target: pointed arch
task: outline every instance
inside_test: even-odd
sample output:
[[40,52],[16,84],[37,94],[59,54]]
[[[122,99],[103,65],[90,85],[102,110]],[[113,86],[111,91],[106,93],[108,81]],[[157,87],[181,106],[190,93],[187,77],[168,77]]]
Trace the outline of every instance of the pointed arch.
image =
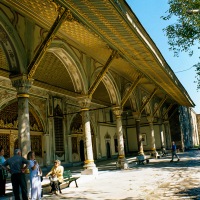
[[[120,93],[116,83],[113,77],[110,72],[109,73],[108,71],[102,80],[103,83],[106,88],[107,91],[111,102],[111,104],[116,105],[120,105],[121,99]],[[94,78],[95,80],[96,76],[102,68],[101,66],[100,68],[96,69],[93,74],[92,77],[93,80]]]
[[37,124],[38,124],[42,127],[42,131],[45,133],[47,131],[45,131],[47,127],[46,128],[45,123],[41,116],[40,112],[38,111],[34,104],[33,104],[29,102],[29,113],[33,113],[31,114],[33,115],[37,122]]
[[75,91],[78,92],[85,94],[87,93],[87,89],[86,86],[88,85],[86,76],[81,63],[78,58],[70,47],[66,44],[62,42],[60,42],[54,41],[48,50],[48,52],[51,52],[61,61],[68,72],[73,84]]

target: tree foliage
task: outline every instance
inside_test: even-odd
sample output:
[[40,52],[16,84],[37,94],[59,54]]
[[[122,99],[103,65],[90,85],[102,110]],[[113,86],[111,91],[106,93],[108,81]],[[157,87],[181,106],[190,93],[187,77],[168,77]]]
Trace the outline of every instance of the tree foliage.
[[191,48],[195,43],[196,42],[200,43],[200,12],[198,12],[200,8],[200,0],[169,0],[169,5],[170,7],[168,11],[168,15],[164,17],[161,17],[165,20],[168,20],[174,16],[178,17],[177,18],[176,23],[168,26],[163,30],[165,30],[169,40],[169,46],[170,44],[172,50],[174,50],[175,54],[178,55],[180,51],[184,51],[188,52],[188,50],[191,55],[192,53]]
[[[170,46],[170,50],[173,50],[175,56],[178,56],[180,52],[185,51],[183,52],[188,52],[191,57],[193,53],[192,48],[196,44],[200,50],[200,0],[170,0],[168,1],[169,5],[169,9],[166,13],[169,15],[161,17],[165,20],[168,20],[175,16],[177,20],[176,21],[175,23],[168,26],[164,29],[168,38],[168,42]],[[195,68],[196,66],[197,76],[198,86],[196,87],[200,88],[200,62],[194,65]]]

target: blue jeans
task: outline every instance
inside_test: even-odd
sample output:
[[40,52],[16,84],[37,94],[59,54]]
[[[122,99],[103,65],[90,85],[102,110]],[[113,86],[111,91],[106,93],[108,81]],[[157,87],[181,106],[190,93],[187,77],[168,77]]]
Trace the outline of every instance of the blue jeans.
[[175,155],[178,160],[179,158],[179,157],[176,152],[177,151],[172,151],[172,162],[174,158]]

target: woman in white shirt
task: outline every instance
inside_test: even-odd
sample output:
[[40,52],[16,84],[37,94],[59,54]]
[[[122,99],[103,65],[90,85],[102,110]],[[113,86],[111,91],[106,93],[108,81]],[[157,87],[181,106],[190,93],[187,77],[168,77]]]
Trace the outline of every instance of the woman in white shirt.
[[40,200],[41,198],[41,177],[42,173],[38,163],[35,159],[35,152],[31,151],[30,151],[27,156],[27,157],[29,161],[30,178],[31,192],[31,200]]

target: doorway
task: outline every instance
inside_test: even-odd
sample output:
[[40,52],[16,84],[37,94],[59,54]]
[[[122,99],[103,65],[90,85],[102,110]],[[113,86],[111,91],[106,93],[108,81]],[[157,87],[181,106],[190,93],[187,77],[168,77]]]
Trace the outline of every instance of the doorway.
[[107,156],[108,159],[111,158],[110,145],[110,144],[107,140],[106,144]]
[[80,157],[81,161],[85,161],[84,148],[84,141],[82,140],[80,140]]

